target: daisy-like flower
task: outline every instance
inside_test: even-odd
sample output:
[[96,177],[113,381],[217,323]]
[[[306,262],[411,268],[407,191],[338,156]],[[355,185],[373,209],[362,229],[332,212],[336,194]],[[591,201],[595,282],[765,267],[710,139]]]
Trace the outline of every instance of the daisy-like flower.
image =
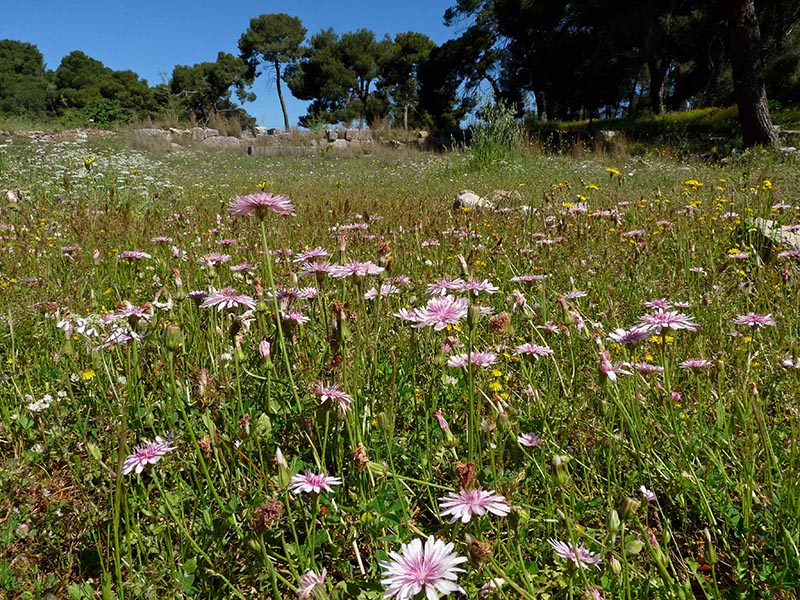
[[356,261],[352,261],[344,265],[335,265],[329,268],[329,275],[334,278],[342,278],[351,277],[358,282],[368,275],[378,275],[384,271],[384,268],[374,264],[370,261],[362,262]]
[[512,282],[528,283],[542,281],[547,278],[547,274],[526,274],[512,277],[509,281]]
[[343,390],[340,384],[336,383],[331,386],[325,386],[320,380],[316,385],[314,392],[320,399],[321,403],[326,404],[337,404],[339,409],[343,412],[348,411],[352,402],[352,397]]
[[413,316],[407,311],[402,311],[394,316],[416,322],[413,326],[419,328],[431,326],[437,331],[443,330],[449,325],[454,325],[467,316],[469,303],[467,299],[447,295],[432,298],[428,301],[427,306],[413,311]]
[[564,299],[569,300],[577,299],[582,298],[587,296],[587,293],[583,291],[571,291],[563,294]]
[[601,557],[582,546],[574,546],[570,543],[555,540],[551,538],[547,541],[553,548],[557,555],[565,559],[572,561],[576,567],[581,568],[588,569],[590,565],[594,565],[598,568],[601,561]]
[[252,309],[256,309],[256,302],[252,297],[242,294],[238,294],[233,288],[227,287],[220,290],[210,293],[203,301],[200,305],[201,308],[211,307],[216,306],[218,311],[229,310],[243,306]]
[[661,299],[656,299],[643,303],[647,308],[654,309],[663,310],[667,310],[672,307],[672,302],[665,298],[659,298]]
[[520,445],[527,447],[535,447],[543,443],[543,441],[537,434],[533,433],[523,433],[517,436],[517,440]]
[[493,294],[499,291],[498,287],[494,285],[486,279],[480,282],[472,278],[471,278],[464,282],[457,288],[460,291],[467,292],[476,297],[481,292],[485,292],[489,294]]
[[369,300],[386,297],[392,295],[398,294],[400,290],[394,285],[390,283],[384,283],[378,288],[374,287],[364,293],[364,299]]
[[217,252],[213,252],[208,254],[203,255],[199,260],[200,264],[206,264],[212,266],[221,264],[227,262],[231,260],[231,255]]
[[639,374],[645,375],[664,372],[664,367],[647,363],[638,362],[631,365],[631,366],[636,369]]
[[122,474],[127,475],[134,471],[139,475],[148,464],[155,464],[160,460],[162,456],[175,449],[171,436],[167,436],[166,440],[160,437],[156,437],[154,441],[143,440],[135,449],[133,453],[127,456],[123,463]]
[[386,588],[383,598],[397,598],[397,600],[409,600],[424,590],[427,600],[435,600],[442,595],[448,595],[456,591],[466,593],[456,582],[458,574],[465,570],[456,566],[467,561],[467,557],[459,556],[453,552],[454,543],[445,543],[430,535],[423,545],[422,539],[414,539],[408,544],[402,544],[400,552],[389,552],[390,560],[379,562],[384,574],[381,582]]
[[228,206],[231,216],[247,216],[254,213],[258,219],[263,219],[269,211],[282,216],[293,215],[296,209],[288,197],[283,195],[274,195],[270,193],[256,193],[243,196],[238,196],[231,201]]
[[675,311],[671,311],[658,310],[655,312],[641,317],[640,322],[635,328],[645,330],[650,334],[661,334],[665,329],[697,331],[698,324],[688,315]]
[[117,258],[130,261],[136,260],[149,259],[153,257],[149,253],[139,250],[127,250],[120,252],[117,256]]
[[328,261],[322,261],[320,262],[306,262],[302,263],[302,270],[299,275],[300,278],[311,275],[314,275],[319,281],[329,274],[333,268],[333,265]]
[[744,315],[737,316],[734,320],[734,324],[760,328],[768,326],[775,326],[776,323],[771,314],[762,315],[751,312]]
[[640,492],[641,492],[645,500],[652,503],[657,500],[656,494],[651,490],[642,485],[640,488]]
[[497,356],[495,353],[488,351],[482,352],[474,352],[470,355],[466,353],[452,356],[448,359],[447,366],[454,368],[464,368],[470,364],[476,367],[487,367],[491,366],[497,362]]
[[461,278],[451,279],[447,277],[444,277],[427,286],[427,294],[429,297],[434,296],[443,296],[447,295],[448,291],[456,291],[461,289],[465,282]]
[[321,247],[316,247],[313,249],[304,251],[297,254],[295,256],[292,260],[296,263],[314,262],[319,258],[329,257],[330,255],[328,251]]
[[553,354],[553,350],[547,346],[543,346],[531,343],[526,343],[519,346],[517,346],[515,351],[517,355],[532,360],[537,360],[543,356],[548,356]]
[[698,358],[692,358],[684,361],[679,364],[679,368],[692,370],[697,371],[712,367],[714,363],[710,360]]
[[300,577],[300,587],[296,589],[295,593],[299,599],[303,599],[312,598],[315,588],[324,586],[325,579],[327,574],[327,569],[324,567],[319,575],[315,571],[310,570]]
[[497,577],[491,579],[481,586],[479,590],[479,596],[482,598],[486,597],[495,593],[506,583],[504,578]]
[[463,488],[457,493],[452,492],[440,498],[440,513],[441,517],[450,516],[450,524],[459,520],[463,523],[468,523],[473,516],[481,516],[487,512],[503,517],[508,515],[510,511],[509,503],[504,496],[495,494],[493,489],[488,491],[479,487],[468,490]]
[[793,359],[790,357],[781,360],[781,366],[785,368],[789,368],[800,369],[800,357]]
[[337,477],[333,477],[323,473],[317,474],[308,470],[303,474],[299,474],[292,476],[289,489],[293,494],[306,493],[319,493],[323,490],[330,492],[334,491],[331,486],[342,484],[341,479]]

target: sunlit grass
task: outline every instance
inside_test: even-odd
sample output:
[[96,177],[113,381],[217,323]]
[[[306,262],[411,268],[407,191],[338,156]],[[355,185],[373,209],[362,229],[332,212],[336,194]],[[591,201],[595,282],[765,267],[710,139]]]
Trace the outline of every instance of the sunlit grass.
[[[747,226],[755,216],[798,224],[798,164],[755,152],[721,166],[647,158],[574,160],[559,156],[521,155],[478,169],[467,153],[255,158],[236,154],[146,153],[109,140],[88,145],[14,143],[2,149],[0,192],[15,190],[20,200],[0,208],[0,457],[2,461],[0,587],[9,597],[248,598],[281,597],[382,598],[389,553],[432,535],[466,558],[456,582],[472,597],[493,580],[504,579],[496,598],[578,597],[595,589],[604,598],[797,597],[800,518],[797,397],[800,294],[797,261],[766,248]],[[228,205],[235,196],[262,191],[290,196],[295,216],[231,217]],[[503,496],[486,515],[451,522],[440,501],[463,490]],[[698,326],[649,331],[635,346],[616,342],[613,332],[632,328],[657,311],[675,311]],[[326,277],[294,258],[319,246],[332,264],[371,263],[376,274]],[[429,325],[431,283],[435,291],[469,300],[469,308],[440,329]],[[450,211],[455,193],[466,187],[488,197],[497,189],[508,192],[499,212]],[[206,294],[227,288],[228,307],[201,306]],[[776,325],[733,322],[750,313],[772,317]]]

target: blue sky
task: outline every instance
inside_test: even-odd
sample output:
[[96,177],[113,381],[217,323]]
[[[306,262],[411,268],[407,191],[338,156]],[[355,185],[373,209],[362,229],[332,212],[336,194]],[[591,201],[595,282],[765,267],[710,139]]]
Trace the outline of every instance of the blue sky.
[[[26,2],[3,1],[0,22],[0,39],[12,39],[36,44],[43,54],[48,68],[55,69],[65,55],[74,50],[80,50],[115,70],[133,70],[152,85],[168,80],[175,65],[214,61],[219,50],[237,54],[238,39],[248,26],[250,18],[263,14],[283,12],[300,18],[310,35],[331,26],[339,34],[362,28],[373,30],[378,38],[406,31],[416,31],[426,34],[439,44],[458,35],[457,29],[443,26],[443,13],[454,3],[449,0],[355,1],[315,0],[230,1],[211,4],[194,0],[107,0],[103,2],[80,0],[33,0]],[[253,89],[259,98],[245,108],[264,126],[283,126],[274,83],[268,87],[263,76],[257,79]],[[286,92],[287,105],[292,125],[304,111],[305,105]]]

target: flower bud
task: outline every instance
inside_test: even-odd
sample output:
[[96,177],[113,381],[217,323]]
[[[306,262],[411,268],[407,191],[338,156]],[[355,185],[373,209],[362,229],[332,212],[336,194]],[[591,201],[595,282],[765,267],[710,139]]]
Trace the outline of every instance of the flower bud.
[[290,484],[292,475],[287,462],[280,448],[281,447],[276,447],[275,460],[277,467],[277,473],[278,483],[281,488],[286,488]]
[[708,528],[704,528],[705,548],[705,558],[709,565],[714,565],[718,562],[718,558],[712,541],[710,532]]
[[474,329],[477,325],[481,318],[481,314],[480,307],[474,304],[470,304],[467,315],[467,324],[470,329]]
[[621,527],[621,521],[617,510],[612,508],[607,514],[606,523],[607,528],[612,535],[616,534],[620,531]]
[[635,499],[630,497],[626,497],[620,504],[619,509],[619,513],[622,519],[626,520],[632,517],[640,507],[641,503]]
[[177,324],[168,324],[165,329],[165,344],[168,351],[173,353],[180,349],[183,344],[184,339],[182,329]]
[[622,572],[622,566],[619,560],[615,556],[611,555],[607,562],[615,576],[619,577]]

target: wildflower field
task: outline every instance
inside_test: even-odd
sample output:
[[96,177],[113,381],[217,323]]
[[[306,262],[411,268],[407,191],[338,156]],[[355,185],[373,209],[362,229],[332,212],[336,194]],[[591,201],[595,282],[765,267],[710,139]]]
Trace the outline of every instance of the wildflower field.
[[[644,155],[576,158],[519,152],[491,165],[476,165],[469,153],[375,152],[356,156],[254,157],[236,154],[151,153],[112,139],[75,144],[41,144],[15,139],[0,149],[0,594],[9,598],[401,598],[798,598],[800,585],[800,266],[797,249],[769,244],[751,225],[757,216],[800,229],[800,163],[775,154],[751,152],[719,165]],[[456,192],[468,188],[496,200],[497,210],[451,209]]]

